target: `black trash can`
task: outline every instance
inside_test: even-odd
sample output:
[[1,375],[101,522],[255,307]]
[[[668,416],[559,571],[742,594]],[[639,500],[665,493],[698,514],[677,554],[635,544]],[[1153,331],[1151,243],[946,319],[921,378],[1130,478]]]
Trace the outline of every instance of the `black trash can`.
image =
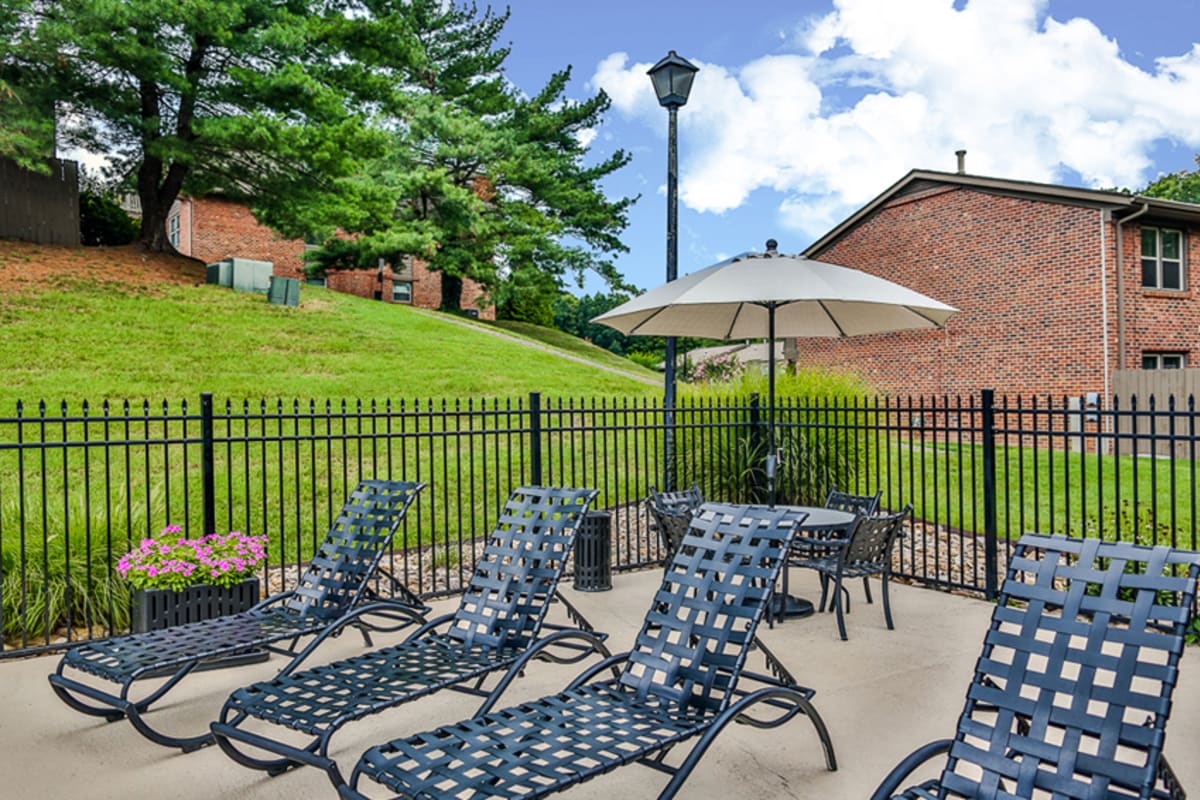
[[586,513],[580,522],[574,548],[574,589],[581,591],[605,591],[612,589],[610,548],[611,542],[611,512],[594,511]]

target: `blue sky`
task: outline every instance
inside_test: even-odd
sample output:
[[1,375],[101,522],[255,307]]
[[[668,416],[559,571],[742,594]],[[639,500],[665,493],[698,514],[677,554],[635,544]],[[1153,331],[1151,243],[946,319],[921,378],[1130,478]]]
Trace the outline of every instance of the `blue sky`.
[[[784,252],[797,252],[913,168],[954,171],[956,148],[966,148],[968,173],[1091,187],[1142,187],[1161,173],[1193,168],[1200,143],[1200,6],[1198,0],[1145,0],[1139,4],[1106,0],[763,0],[672,2],[509,0],[512,16],[503,38],[512,43],[507,75],[521,90],[536,91],[557,68],[574,67],[569,94],[580,99],[603,87],[615,103],[591,144],[597,156],[621,147],[633,155],[632,163],[607,183],[610,195],[641,195],[624,238],[630,249],[616,264],[632,283],[648,289],[665,280],[665,191],[667,114],[655,101],[645,70],[671,48],[701,67],[689,103],[680,112],[680,274],[685,274],[775,237]],[[601,290],[600,281],[588,279],[586,291]]]

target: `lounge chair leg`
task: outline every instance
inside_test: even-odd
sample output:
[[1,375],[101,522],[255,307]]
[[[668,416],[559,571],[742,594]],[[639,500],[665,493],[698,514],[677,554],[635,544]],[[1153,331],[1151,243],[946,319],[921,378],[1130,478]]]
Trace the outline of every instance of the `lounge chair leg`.
[[889,575],[885,573],[881,576],[883,605],[887,627],[890,631],[894,629],[893,621],[890,608],[889,591]]
[[136,730],[148,739],[163,746],[179,748],[182,752],[187,753],[193,752],[214,743],[215,739],[210,731],[196,736],[186,737],[176,737],[165,734],[151,727],[143,718],[141,712],[132,702],[126,709],[127,717]]
[[869,583],[869,576],[864,576],[863,578],[866,601],[869,604],[873,604],[873,601]]
[[843,601],[843,588],[841,584],[841,575],[837,576],[834,589],[834,600],[840,637],[844,641],[848,639],[844,622]]
[[821,588],[821,593],[818,610],[823,613],[826,611],[826,603],[828,591],[829,578],[824,572],[820,573],[819,572]]
[[836,758],[831,739],[827,727],[813,705],[808,700],[799,700],[799,704],[803,713],[808,717],[814,726],[822,745],[828,770],[833,771],[837,770]]

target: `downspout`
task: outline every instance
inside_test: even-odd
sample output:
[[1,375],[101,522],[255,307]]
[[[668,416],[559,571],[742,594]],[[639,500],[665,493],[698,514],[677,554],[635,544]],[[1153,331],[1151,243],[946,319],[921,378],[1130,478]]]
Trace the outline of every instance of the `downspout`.
[[1103,390],[1101,406],[1108,402],[1111,397],[1110,364],[1110,344],[1108,298],[1107,273],[1107,224],[1112,218],[1111,210],[1106,209],[1100,209],[1100,241],[1101,293],[1103,372]]
[[1149,209],[1149,203],[1141,200],[1141,208],[1128,216],[1116,219],[1116,243],[1117,305],[1117,319],[1118,369],[1125,369],[1127,364],[1126,355],[1125,304],[1123,238],[1123,225],[1145,214]]

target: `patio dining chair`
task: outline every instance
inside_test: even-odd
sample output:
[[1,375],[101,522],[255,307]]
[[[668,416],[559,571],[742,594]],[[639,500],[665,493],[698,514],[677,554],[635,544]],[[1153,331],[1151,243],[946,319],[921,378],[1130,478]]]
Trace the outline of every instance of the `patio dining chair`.
[[[788,562],[782,573],[782,586],[780,597],[789,598],[789,566],[804,566],[806,562],[818,556],[828,555],[831,551],[822,541],[830,539],[845,539],[849,531],[845,526],[826,528],[806,527],[803,536],[796,536],[789,552]],[[823,507],[827,509],[841,511],[860,516],[872,516],[877,512],[882,492],[878,491],[873,495],[861,495],[839,491],[835,483],[827,494]],[[783,619],[785,606],[778,603],[778,622]],[[869,599],[870,593],[869,585],[866,589]]]
[[[221,748],[238,763],[275,775],[305,764],[323,769],[336,787],[345,781],[329,751],[332,737],[347,724],[447,688],[484,699],[479,714],[489,709],[532,659],[574,664],[594,652],[605,659],[610,655],[603,638],[557,591],[579,524],[597,492],[583,489],[527,487],[515,490],[502,511],[455,612],[430,621],[397,644],[324,665],[300,669],[313,650],[300,655],[274,678],[233,692],[212,727]],[[561,602],[573,626],[544,622],[551,603]],[[500,678],[491,689],[483,689],[485,679],[500,672]]]
[[[707,504],[701,507],[663,579],[631,651],[596,664],[571,682],[563,692],[370,748],[359,761],[348,785],[339,789],[344,800],[363,800],[367,782],[406,798],[535,798],[556,792],[634,761],[673,776],[658,797],[673,798],[719,734],[731,721],[771,729],[805,713],[817,730],[829,770],[837,768],[826,726],[811,704],[813,690],[800,686],[755,634],[798,521],[783,511],[760,507]],[[747,655],[756,645],[772,674],[757,674],[745,669]],[[676,745],[691,739],[698,739],[676,767],[665,762]]]
[[[1029,534],[1018,540],[954,737],[926,745],[902,761],[875,791],[872,800],[958,797],[1081,800],[1097,798],[1184,798],[1184,793],[1163,754],[1166,725],[1200,573],[1200,554],[1128,543]],[[945,755],[940,776],[897,793],[914,769]]]
[[[387,621],[387,631],[422,622],[428,609],[407,588],[388,575],[398,599],[382,599],[369,585],[401,522],[424,483],[364,479],[352,493],[294,589],[271,596],[245,612],[81,644],[66,651],[49,681],[54,691],[70,708],[111,721],[127,718],[141,734],[155,743],[189,752],[214,742],[210,731],[182,737],[161,732],[146,719],[146,712],[191,672],[221,658],[259,648],[279,654],[296,655],[301,640],[331,628],[342,631],[348,623],[356,625],[369,645],[369,628],[379,628],[378,623],[367,623],[372,615]],[[116,694],[98,681],[117,684]],[[165,675],[165,682],[151,685]],[[135,697],[134,688],[145,691]],[[284,647],[274,643],[290,640]]]
[[690,489],[670,492],[658,492],[655,487],[650,487],[650,494],[645,502],[651,518],[658,532],[664,559],[664,566],[669,567],[672,557],[686,533],[692,517],[703,503],[704,499],[698,485],[694,482]]
[[[904,521],[913,509],[909,503],[902,511],[896,514],[881,516],[859,517],[843,539],[813,539],[813,556],[793,560],[791,565],[816,570],[820,576],[821,592],[818,610],[825,611],[827,603],[835,610],[841,640],[847,640],[844,613],[849,611],[850,597],[843,584],[845,578],[862,578],[867,602],[873,603],[869,581],[871,576],[879,575],[886,625],[889,630],[894,629],[890,605],[889,585],[892,568],[892,550],[902,531]],[[832,597],[828,596],[831,583],[833,590]]]

